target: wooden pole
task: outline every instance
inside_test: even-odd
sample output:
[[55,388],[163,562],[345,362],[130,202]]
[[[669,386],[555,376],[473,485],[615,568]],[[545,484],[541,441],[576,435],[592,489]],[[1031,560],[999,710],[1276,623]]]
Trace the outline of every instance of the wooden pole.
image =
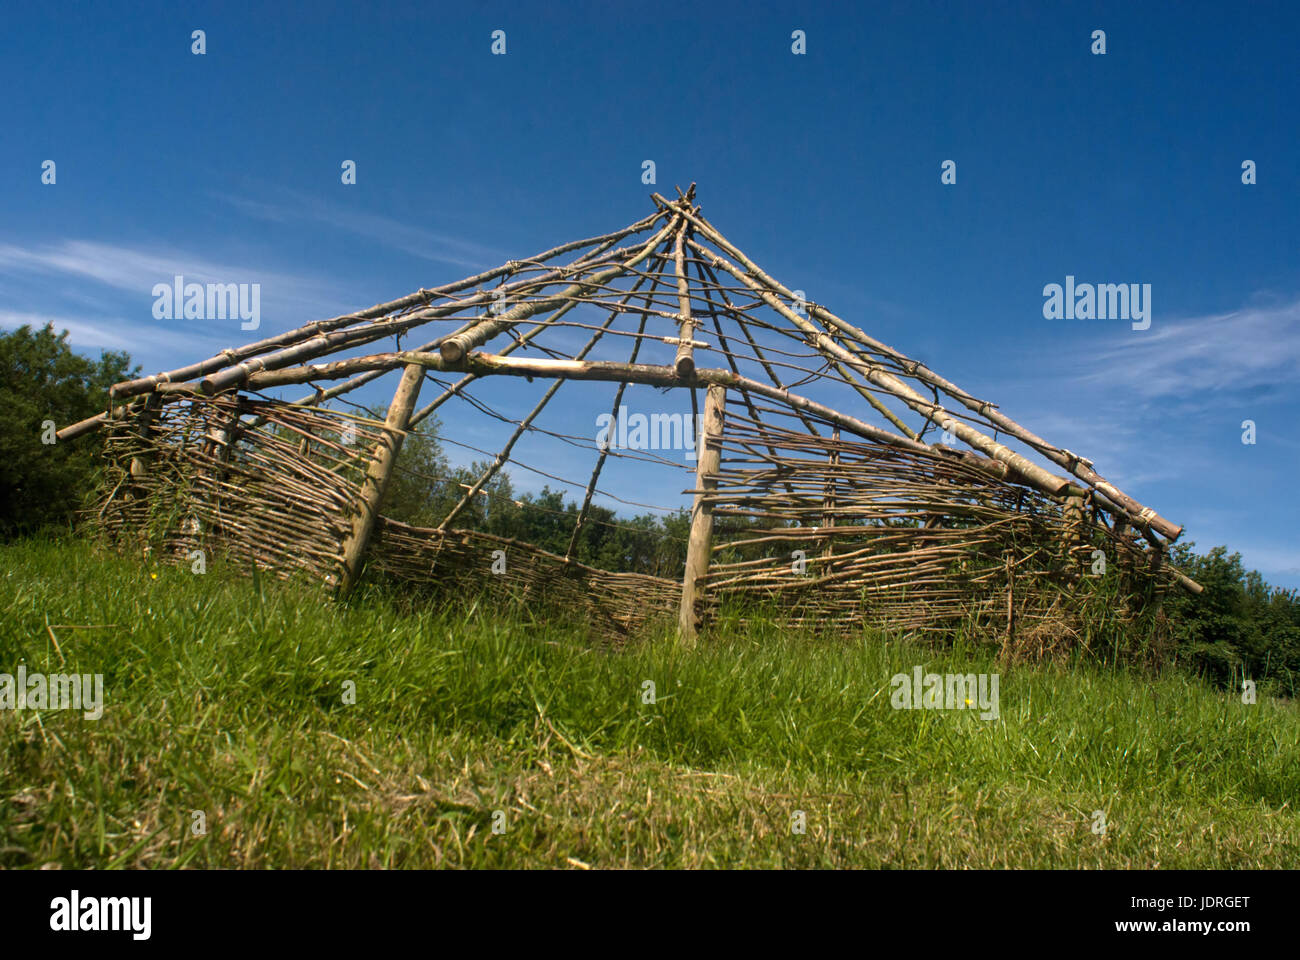
[[1012,556],[1010,552],[1005,554],[1007,600],[1005,649],[1009,660],[1015,633],[1014,604],[1014,590],[1015,566],[1012,560]]
[[[598,244],[608,245],[632,234],[644,231],[667,213],[663,209],[616,232],[565,244],[523,260],[512,260],[498,267],[441,287],[420,290],[396,300],[373,306],[368,309],[322,321],[316,321],[296,329],[232,350],[226,350],[203,362],[152,376],[115,384],[111,392],[113,397],[119,399],[151,391],[160,383],[182,381],[227,367],[249,357],[363,321],[377,319],[392,313],[409,309],[455,292],[477,286],[494,279],[511,276],[523,264],[540,264],[560,254]],[[560,270],[554,270],[540,278],[532,278],[527,282],[534,283],[547,277],[560,275]],[[461,303],[475,303],[478,299],[470,299]],[[583,257],[570,267],[582,262],[587,258]]]
[[927,419],[952,432],[970,446],[989,457],[1002,461],[1049,494],[1060,495],[1070,485],[1067,479],[1055,476],[971,426],[950,416],[941,405],[927,400],[901,380],[879,367],[869,367],[808,321],[802,318],[742,270],[694,241],[687,241],[688,246],[707,258],[715,266],[731,274],[773,309],[807,334],[810,343],[832,358],[843,361],[865,379],[897,397]]
[[677,233],[674,246],[674,260],[680,315],[681,315],[680,340],[674,363],[675,371],[679,377],[688,378],[693,375],[695,368],[693,353],[693,345],[695,324],[691,309],[691,299],[685,267],[683,244],[685,238],[687,226],[684,220]]
[[[835,469],[839,465],[840,457],[838,448],[833,446],[828,456],[828,463],[830,467],[824,493],[823,508],[821,523],[824,528],[834,526],[836,522],[836,502]],[[822,555],[825,559],[829,560],[833,557],[834,549],[832,536],[828,534],[825,538]],[[838,443],[841,435],[837,426],[833,431],[832,438],[833,443]],[[828,573],[830,569],[829,563],[827,569]]]
[[716,477],[721,461],[720,441],[724,423],[726,389],[712,384],[707,391],[702,431],[698,439],[696,489],[693,503],[679,618],[679,630],[682,640],[693,643],[697,639],[700,622],[696,606],[704,595],[699,580],[707,572],[711,550],[713,507],[709,494],[716,489]]
[[[230,387],[245,383],[256,373],[279,370],[289,364],[394,336],[437,319],[447,318],[475,306],[486,307],[494,301],[497,291],[482,291],[440,306],[374,320],[364,326],[317,335],[280,350],[246,360],[205,376],[198,385],[206,395],[213,395]],[[426,345],[422,349],[440,349],[449,356],[464,342],[482,343],[521,319],[557,307],[563,307],[561,313],[578,305],[571,297],[593,285],[598,289],[607,280],[633,267],[648,255],[669,228],[665,228],[647,244],[629,251],[638,253],[632,260],[590,276],[583,282],[569,286],[558,296],[536,302],[526,300],[494,321],[472,316],[456,330]],[[566,279],[573,271],[583,272],[593,267],[584,258],[577,261],[582,267],[555,267],[542,276],[518,281],[502,288],[521,298]]]
[[[991,404],[978,400],[924,366],[874,339],[818,305],[809,304],[809,312],[880,354],[898,361],[910,375],[943,391],[1009,434],[1031,445],[1049,459],[1064,467],[1171,540],[1176,540],[1184,528],[1167,520],[1125,494],[1094,471],[1092,462],[1050,444],[1004,415]],[[706,221],[691,212],[677,207],[678,212],[702,234],[738,259],[748,273],[776,292],[789,296],[791,292],[760,269]],[[652,194],[659,202],[666,202],[657,194]],[[960,431],[956,431],[963,440],[970,442]],[[903,394],[891,389],[897,395],[906,399]]]
[[[587,517],[599,477],[608,456],[613,440],[607,436],[607,443],[600,451],[584,494],[584,498],[565,554],[566,562],[571,559],[577,546],[580,534]],[[611,431],[613,431],[613,424],[617,423],[622,399],[629,383],[620,381],[614,397],[611,413]],[[643,341],[638,337],[634,342],[629,362],[635,364]],[[638,329],[638,333],[644,332],[649,314],[643,314]],[[657,279],[651,289],[651,294],[658,283]],[[646,301],[648,307],[650,298],[647,294]]]
[[1080,495],[1071,495],[1066,497],[1063,509],[1062,554],[1067,571],[1073,574],[1080,574],[1075,565],[1078,560],[1082,549],[1083,536],[1082,532],[1084,513],[1084,498]]
[[376,446],[361,492],[360,502],[353,518],[351,531],[343,545],[343,573],[336,583],[339,596],[347,595],[358,581],[365,552],[399,452],[425,375],[425,368],[413,363],[406,366],[387,414],[384,436]]
[[[232,410],[220,425],[216,425],[207,435],[204,452],[212,461],[211,466],[203,471],[208,477],[210,488],[206,493],[199,492],[197,506],[217,517],[222,515],[222,486],[226,479],[234,445],[238,442],[243,403],[242,397],[237,396]],[[201,521],[194,517],[197,526],[193,533],[200,540],[211,531],[203,528]],[[195,504],[191,504],[190,510],[194,510]]]
[[592,290],[599,290],[610,281],[631,271],[654,252],[655,248],[679,226],[679,220],[675,219],[637,249],[636,254],[617,266],[591,274],[556,293],[535,301],[524,301],[497,316],[482,320],[469,328],[450,335],[442,341],[439,348],[444,361],[451,365],[459,362],[473,349],[487,342],[501,332],[534,315],[565,306],[567,301],[585,295]]
[[[512,448],[565,382],[565,378],[558,378],[548,389],[540,401],[524,420],[520,422],[509,440],[493,461],[463,497],[438,526],[439,531],[445,530],[509,459]],[[580,362],[595,346],[617,317],[616,313],[611,312],[610,316],[577,355],[575,359]]]
[[[840,426],[861,437],[904,449],[933,455],[939,448],[895,434],[839,412],[832,408],[776,387],[771,387],[727,370],[698,367],[690,382],[678,377],[673,366],[543,358],[517,358],[479,352],[470,353],[455,365],[447,364],[439,354],[408,351],[361,357],[322,366],[303,367],[252,376],[249,383],[251,389],[321,379],[327,368],[342,375],[360,369],[389,369],[413,363],[430,370],[470,372],[478,376],[500,375],[639,383],[668,387],[689,387],[707,383],[735,388],[787,404],[796,411],[806,412]],[[960,455],[963,461],[1002,480],[1011,468],[998,460],[982,458],[972,453]],[[1067,481],[1039,486],[1031,476],[1023,481],[1054,496]]]
[[[152,436],[154,422],[162,405],[161,397],[156,394],[151,394],[147,398],[138,418],[138,432],[140,439],[147,444]],[[140,483],[148,472],[148,461],[152,458],[148,449],[143,449],[133,457],[129,467],[129,472],[132,479],[130,490],[133,498],[140,499],[147,495]]]
[[[506,265],[512,271],[521,264],[540,263],[555,255],[600,241],[599,245],[567,265],[557,269],[561,271],[572,271],[600,258],[620,239],[630,232],[638,232],[651,224],[648,218],[642,226],[634,225],[625,231],[562,246],[522,261],[511,261],[515,266]],[[299,405],[310,402],[318,405],[325,401],[347,393],[383,376],[387,370],[370,370],[322,392],[318,389],[315,397],[307,395],[294,402]],[[414,426],[430,414],[437,407],[426,407],[413,415],[410,426]],[[536,327],[532,333],[523,335],[522,340],[527,341],[549,327],[547,320]],[[437,349],[442,337],[415,348],[418,352]],[[444,399],[474,378],[469,377],[463,379],[447,393],[443,394]],[[264,421],[259,417],[253,421],[253,426],[261,426]],[[521,344],[515,340],[508,348],[512,350]],[[488,279],[487,275],[479,275],[474,282]],[[609,254],[611,258],[619,255],[621,251],[614,251]],[[529,282],[534,283],[545,279],[544,275]],[[502,353],[507,352],[507,348],[502,348]]]
[[[303,430],[301,439],[298,450],[299,458],[305,461],[309,459],[311,446],[312,432],[311,428],[308,427]],[[314,403],[317,407],[321,404],[323,391],[318,388],[315,394]]]

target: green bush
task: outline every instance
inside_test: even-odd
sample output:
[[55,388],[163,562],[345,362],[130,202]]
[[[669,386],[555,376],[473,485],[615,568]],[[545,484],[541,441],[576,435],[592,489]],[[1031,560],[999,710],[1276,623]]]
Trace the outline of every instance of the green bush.
[[92,488],[99,465],[99,444],[93,440],[46,443],[53,429],[61,429],[107,408],[108,390],[115,383],[138,374],[139,368],[130,368],[129,354],[105,350],[97,362],[74,352],[67,342],[68,331],[56,335],[51,324],[37,331],[26,325],[0,337],[0,540],[30,533],[42,528],[69,526],[85,492]]
[[1239,553],[1228,553],[1227,547],[1219,546],[1202,555],[1195,552],[1193,543],[1180,544],[1171,552],[1171,560],[1206,589],[1197,596],[1180,593],[1170,598],[1167,606],[1183,662],[1195,672],[1222,685],[1236,685],[1244,677],[1276,686],[1281,693],[1295,697],[1296,680],[1300,678],[1300,596],[1297,591],[1268,586],[1257,571],[1245,571]]

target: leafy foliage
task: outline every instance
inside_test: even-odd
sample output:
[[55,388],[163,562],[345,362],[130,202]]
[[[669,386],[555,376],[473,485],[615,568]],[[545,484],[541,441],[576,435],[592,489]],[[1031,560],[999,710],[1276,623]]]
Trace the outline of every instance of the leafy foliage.
[[[684,513],[660,518],[650,513],[626,519],[607,507],[591,504],[571,554],[581,563],[617,572],[637,572],[666,577],[680,577],[684,564],[689,521]],[[491,465],[488,460],[452,468],[437,437],[442,425],[434,418],[428,418],[406,437],[381,511],[386,517],[419,526],[437,527],[466,496]],[[580,503],[565,499],[564,492],[544,486],[539,493],[516,494],[511,476],[502,468],[464,505],[449,526],[520,540],[561,556],[567,555],[580,510]]]
[[1199,597],[1180,593],[1166,603],[1185,662],[1198,673],[1225,685],[1244,677],[1276,683],[1287,695],[1295,696],[1300,675],[1300,592],[1269,586],[1257,571],[1245,571],[1238,553],[1229,554],[1226,546],[1216,546],[1205,555],[1196,554],[1191,543],[1177,545],[1170,555],[1173,562],[1206,588]]
[[48,420],[57,430],[107,409],[108,389],[116,382],[138,375],[139,368],[131,368],[129,354],[105,350],[97,362],[74,352],[67,342],[68,331],[56,335],[52,325],[36,330],[26,324],[11,333],[0,335],[0,539],[26,534],[47,526],[69,525],[85,491],[92,488],[99,465],[96,444],[42,443],[42,434],[49,434]]

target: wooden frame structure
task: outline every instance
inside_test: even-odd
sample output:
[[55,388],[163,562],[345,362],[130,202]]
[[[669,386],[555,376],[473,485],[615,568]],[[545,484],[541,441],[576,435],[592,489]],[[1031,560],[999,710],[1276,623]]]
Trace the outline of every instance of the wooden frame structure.
[[[305,568],[347,593],[367,565],[414,580],[447,580],[446,557],[509,549],[523,555],[521,581],[597,611],[594,618],[622,633],[675,607],[680,635],[691,639],[727,596],[776,599],[795,621],[937,629],[971,615],[1019,623],[1054,610],[1083,579],[1086,554],[1100,548],[1123,574],[1125,595],[1150,600],[1168,585],[1201,588],[1160,559],[1183,529],[1102,478],[1091,460],[1049,443],[999,410],[766,274],[702,215],[693,186],[672,202],[655,193],[653,213],[615,232],[570,243],[462,280],[233,348],[197,363],[114,386],[109,411],[59,431],[62,441],[107,426],[109,455],[126,476],[106,492],[98,520],[117,535],[157,518],[208,512],[201,529],[233,551],[274,569]],[[690,490],[690,528],[681,580],[585,567],[573,555],[607,462],[628,451],[588,442],[595,461],[565,556],[458,526],[459,516],[508,463],[520,438],[546,432],[536,421],[567,382],[612,385],[615,416],[629,387],[639,384],[704,396],[703,426]],[[510,438],[437,527],[414,529],[382,517],[384,495],[407,432],[446,404],[472,399],[471,389],[500,376],[548,383],[535,408],[515,420]],[[384,421],[360,420],[328,407],[329,402],[390,374],[400,378]],[[313,388],[297,401],[269,396],[295,384]],[[425,343],[404,347],[403,338],[424,327],[435,334]],[[436,399],[416,408],[426,380],[441,387]],[[939,432],[962,442],[961,449],[933,440]],[[336,439],[359,428],[356,445]]]

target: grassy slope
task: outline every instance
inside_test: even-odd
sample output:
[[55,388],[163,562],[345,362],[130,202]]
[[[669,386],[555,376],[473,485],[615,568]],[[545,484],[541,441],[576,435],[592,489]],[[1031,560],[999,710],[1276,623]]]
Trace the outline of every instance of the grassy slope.
[[[984,648],[936,654],[868,638],[854,647],[790,635],[716,637],[693,653],[662,642],[616,652],[593,648],[561,624],[528,625],[466,611],[402,613],[380,596],[336,606],[303,585],[254,584],[213,566],[205,576],[106,555],[82,545],[21,544],[0,548],[0,672],[64,671],[44,624],[117,624],[116,629],[54,630],[69,670],[105,674],[108,707],[99,722],[62,712],[0,711],[0,866],[518,866],[1283,867],[1300,862],[1300,710],[1265,698],[1252,707],[1176,675],[1150,680],[1096,668],[1002,670],[1000,723],[983,722],[968,712],[891,710],[889,678],[921,662],[929,672],[998,672]],[[1110,825],[1104,837],[1089,830],[1092,810],[1104,809]],[[189,830],[192,810],[205,811],[208,833],[197,838]],[[657,703],[640,702],[645,679],[656,683]],[[790,830],[795,810],[806,811],[807,833]],[[506,833],[491,835],[496,810],[505,810]],[[348,680],[356,683],[356,705],[342,702]]]

